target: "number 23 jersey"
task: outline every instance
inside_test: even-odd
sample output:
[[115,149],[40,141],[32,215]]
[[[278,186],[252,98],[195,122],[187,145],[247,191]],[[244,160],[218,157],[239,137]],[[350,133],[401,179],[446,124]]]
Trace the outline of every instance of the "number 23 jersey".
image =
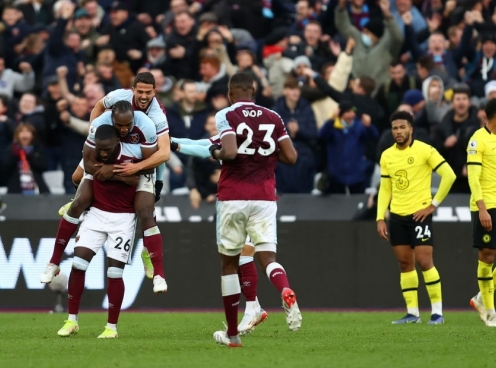
[[216,113],[216,123],[220,138],[231,133],[236,136],[238,151],[237,156],[233,161],[222,161],[221,174],[218,185],[218,199],[223,201],[232,200],[259,200],[276,201],[275,171],[278,159],[279,142],[284,139],[289,139],[284,123],[279,115],[271,110],[257,105],[250,101],[240,101]]
[[436,171],[440,166],[446,162],[436,149],[425,143],[414,139],[409,147],[402,150],[398,149],[396,143],[392,146],[383,152],[380,160],[381,178],[391,178],[392,197],[390,207],[391,212],[398,215],[405,216],[413,214],[419,210],[429,206],[432,202],[431,183],[432,175],[432,171]]

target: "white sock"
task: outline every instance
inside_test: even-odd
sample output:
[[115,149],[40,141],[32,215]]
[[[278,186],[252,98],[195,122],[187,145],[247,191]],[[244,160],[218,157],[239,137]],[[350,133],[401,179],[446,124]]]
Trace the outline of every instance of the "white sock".
[[78,320],[78,315],[76,314],[69,314],[68,320],[71,321],[76,322],[77,324]]
[[479,303],[483,303],[482,295],[480,291],[479,291],[475,298],[476,298],[476,299]]
[[245,314],[247,315],[254,316],[257,311],[257,302],[255,301],[246,301]]
[[256,297],[255,303],[256,303],[255,307],[257,312],[260,312],[261,310],[262,309],[258,299],[258,297]]
[[415,308],[407,308],[407,313],[413,315],[417,317],[419,317],[419,308],[417,307]]
[[435,302],[437,303],[432,303],[432,314],[437,314],[442,316],[443,315],[442,310],[442,302]]
[[115,331],[117,331],[116,324],[107,323],[106,327]]

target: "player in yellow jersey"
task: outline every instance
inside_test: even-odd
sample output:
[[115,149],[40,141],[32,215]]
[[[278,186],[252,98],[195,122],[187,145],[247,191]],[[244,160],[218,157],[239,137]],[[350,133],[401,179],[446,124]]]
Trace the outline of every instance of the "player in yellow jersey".
[[[377,222],[378,233],[385,241],[389,238],[400,267],[401,273],[400,283],[407,308],[407,313],[403,318],[393,321],[392,324],[420,323],[417,292],[419,280],[415,265],[415,261],[422,271],[432,307],[432,315],[428,324],[444,324],[440,276],[433,263],[433,243],[432,214],[436,208],[447,195],[456,177],[452,169],[435,148],[412,138],[413,128],[413,116],[407,111],[396,111],[390,118],[395,144],[383,152],[380,160],[381,180],[378,199]],[[432,200],[431,187],[432,171],[436,171],[442,178],[437,195]],[[390,204],[390,234],[384,220],[386,210]]]
[[470,300],[470,304],[479,312],[481,319],[487,326],[496,327],[496,317],[494,303],[494,287],[496,276],[496,271],[492,271],[496,253],[496,121],[496,99],[490,99],[485,108],[488,121],[486,126],[476,131],[470,139],[467,149],[467,158],[468,178],[471,192],[470,207],[472,213],[473,235],[473,244],[479,251],[477,274],[480,293]]

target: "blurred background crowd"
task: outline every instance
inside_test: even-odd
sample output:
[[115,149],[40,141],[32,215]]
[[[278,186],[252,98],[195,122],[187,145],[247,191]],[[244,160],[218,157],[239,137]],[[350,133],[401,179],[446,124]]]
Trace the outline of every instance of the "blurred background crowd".
[[[114,89],[131,87],[134,75],[147,70],[155,76],[157,97],[166,108],[171,137],[203,138],[216,134],[215,113],[229,104],[226,96],[228,77],[239,70],[253,75],[257,85],[256,103],[273,109],[281,115],[299,154],[297,165],[291,167],[280,164],[277,169],[277,188],[279,193],[362,193],[376,184],[377,164],[382,151],[394,143],[388,118],[397,109],[410,111],[415,116],[414,137],[435,146],[459,176],[451,192],[469,193],[465,162],[468,139],[486,120],[483,108],[487,99],[496,98],[496,23],[495,2],[490,0],[132,0],[123,1],[96,0],[22,0],[1,2],[0,45],[0,187],[7,187],[8,193],[74,193],[71,176],[81,158],[81,152],[88,130],[90,112],[98,100]],[[193,207],[198,207],[202,201],[214,202],[220,167],[217,162],[174,154],[168,164],[164,191],[189,195]]]

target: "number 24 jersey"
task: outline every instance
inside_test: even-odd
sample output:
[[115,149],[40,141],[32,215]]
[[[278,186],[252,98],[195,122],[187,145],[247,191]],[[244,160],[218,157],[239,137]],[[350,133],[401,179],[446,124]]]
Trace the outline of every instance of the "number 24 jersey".
[[392,146],[383,152],[380,160],[381,174],[381,178],[391,178],[392,197],[390,207],[391,212],[398,215],[405,216],[413,214],[419,210],[429,206],[432,202],[431,183],[432,175],[432,171],[436,171],[440,166],[446,162],[436,149],[425,143],[417,140],[413,140],[409,147],[402,150],[398,149],[396,143]]

